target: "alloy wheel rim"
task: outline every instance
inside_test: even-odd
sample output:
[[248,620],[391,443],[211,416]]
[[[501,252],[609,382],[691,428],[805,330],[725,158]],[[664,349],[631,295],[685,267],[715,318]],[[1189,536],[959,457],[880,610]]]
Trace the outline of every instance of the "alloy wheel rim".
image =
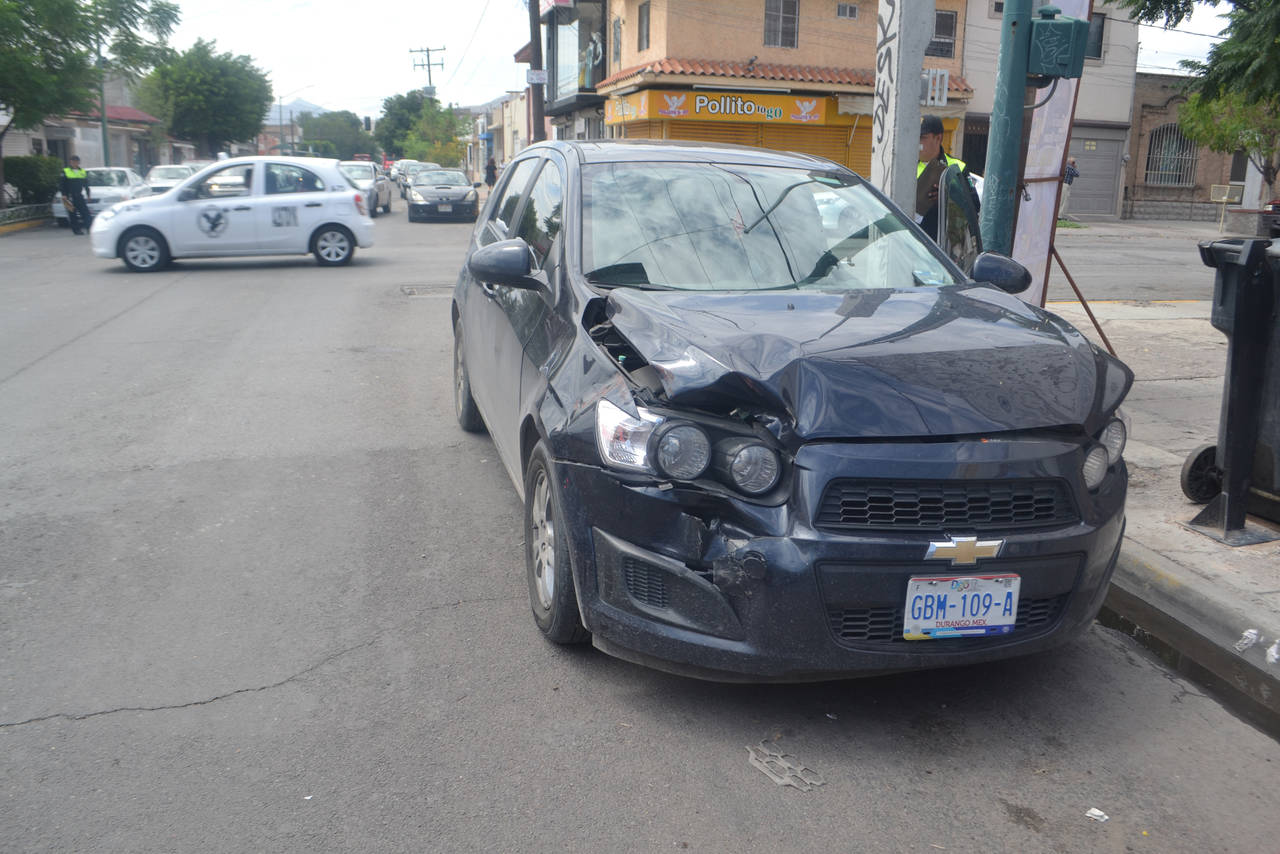
[[128,241],[125,251],[126,259],[135,266],[145,268],[153,266],[159,261],[159,247],[153,238],[142,236],[136,236]]
[[555,528],[549,483],[544,469],[540,469],[534,487],[531,527],[535,587],[541,608],[550,611],[555,595]]
[[317,247],[322,257],[329,261],[338,261],[344,259],[349,249],[349,244],[345,236],[341,232],[331,231],[321,235],[317,242]]

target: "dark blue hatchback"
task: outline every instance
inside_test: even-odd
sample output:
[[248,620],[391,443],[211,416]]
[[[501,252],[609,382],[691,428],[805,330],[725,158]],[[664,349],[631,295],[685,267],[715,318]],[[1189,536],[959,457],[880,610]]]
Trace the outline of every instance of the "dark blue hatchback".
[[1117,411],[1133,374],[1060,319],[1010,294],[1026,287],[1027,273],[1008,259],[982,254],[963,272],[889,201],[850,171],[819,158],[737,147],[627,142],[560,142],[532,146],[507,168],[479,219],[453,301],[455,395],[463,429],[488,431],[525,505],[527,574],[534,620],[553,642],[591,642],[609,654],[655,667],[712,679],[819,679],[979,662],[1047,649],[1088,627],[1102,604],[1125,526],[1125,427]]

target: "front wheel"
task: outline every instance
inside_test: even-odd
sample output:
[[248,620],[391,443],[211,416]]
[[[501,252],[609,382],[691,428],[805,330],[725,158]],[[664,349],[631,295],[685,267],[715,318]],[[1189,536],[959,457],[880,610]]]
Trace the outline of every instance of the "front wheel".
[[118,253],[129,270],[136,272],[153,272],[167,266],[170,257],[164,238],[152,228],[140,227],[129,231],[121,238]]
[[464,431],[476,433],[485,431],[485,424],[472,395],[468,371],[465,362],[463,348],[463,333],[460,325],[455,328],[455,342],[453,363],[456,417],[460,426]]
[[576,598],[568,551],[568,537],[554,477],[553,465],[544,442],[539,442],[532,453],[525,476],[525,547],[528,581],[532,611],[537,626],[550,641],[560,644],[575,644],[587,641],[590,635],[583,626]]
[[355,249],[354,239],[350,232],[342,226],[330,225],[321,228],[312,239],[312,251],[320,265],[329,266],[336,266],[348,264],[353,256]]
[[392,206],[391,195],[388,191],[386,204],[382,206],[382,212],[385,214],[390,214],[392,211]]

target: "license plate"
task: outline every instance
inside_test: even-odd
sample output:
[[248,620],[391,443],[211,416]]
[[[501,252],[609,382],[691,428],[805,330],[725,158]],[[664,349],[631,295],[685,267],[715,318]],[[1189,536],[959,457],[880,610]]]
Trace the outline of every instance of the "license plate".
[[442,213],[448,213],[452,211],[452,204],[440,204],[437,206],[437,210]]
[[903,637],[907,640],[915,640],[1002,635],[1012,632],[1016,621],[1020,579],[1015,573],[983,576],[916,576],[909,579],[904,610]]

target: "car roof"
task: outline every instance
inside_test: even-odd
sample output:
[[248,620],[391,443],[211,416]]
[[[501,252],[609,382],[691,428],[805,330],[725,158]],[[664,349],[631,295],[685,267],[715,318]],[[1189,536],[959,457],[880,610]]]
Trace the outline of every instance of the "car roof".
[[668,162],[723,162],[810,169],[846,168],[828,160],[806,154],[730,144],[681,141],[634,139],[554,141],[535,144],[528,149],[553,148],[584,163],[661,161]]
[[287,156],[253,155],[251,156],[241,156],[209,162],[206,166],[215,164],[220,166],[235,165],[248,165],[262,163],[286,163],[306,167],[316,168],[320,165],[334,167],[340,162],[335,158],[322,158]]

